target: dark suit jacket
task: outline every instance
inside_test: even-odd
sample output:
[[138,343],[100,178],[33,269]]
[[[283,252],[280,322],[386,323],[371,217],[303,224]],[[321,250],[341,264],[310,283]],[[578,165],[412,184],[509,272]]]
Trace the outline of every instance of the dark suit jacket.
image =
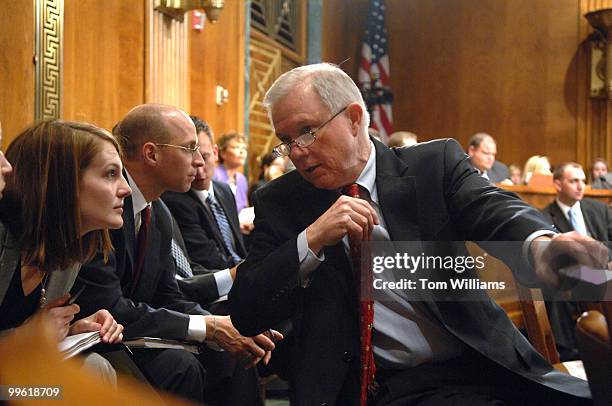
[[[240,267],[230,295],[231,316],[235,326],[246,336],[260,332],[286,318],[292,318],[295,330],[295,345],[292,356],[293,376],[297,405],[334,404],[343,385],[358,374],[359,362],[358,308],[352,271],[341,242],[324,250],[325,260],[313,273],[308,288],[299,286],[297,235],[326,211],[339,196],[338,192],[316,189],[295,171],[273,181],[254,195],[256,216],[253,243],[247,259]],[[447,241],[523,241],[535,230],[552,229],[539,213],[512,194],[496,188],[477,174],[455,140],[439,140],[392,150],[376,141],[376,182],[380,204],[392,241],[433,241],[432,248],[440,255],[462,255]],[[506,368],[534,381],[581,396],[588,396],[588,385],[555,372],[516,329],[501,308],[482,291],[481,302],[436,301],[424,302],[431,313],[453,334],[469,346]],[[537,280],[531,268],[526,268],[516,275],[524,284],[535,285]],[[520,252],[492,253],[503,258],[520,257]]]
[[114,249],[106,264],[101,255],[82,267],[73,291],[78,290],[80,285],[86,285],[86,289],[77,301],[81,308],[81,314],[88,315],[100,309],[108,309],[115,319],[125,327],[124,337],[151,336],[181,340],[186,338],[189,320],[188,314],[209,314],[196,303],[185,298],[179,289],[175,277],[175,266],[171,254],[172,225],[166,210],[159,201],[152,202],[152,213],[143,270],[133,296],[129,298],[133,265],[136,259],[136,241],[132,197],[124,199],[123,228],[111,232]]
[[166,205],[162,202],[172,222],[172,228],[173,238],[178,246],[182,251],[189,263],[193,276],[181,279],[177,279],[178,286],[184,295],[191,300],[195,301],[205,308],[220,297],[216,280],[214,276],[215,270],[210,270],[192,261],[188,254],[178,225]]
[[[609,207],[605,204],[601,202],[587,198],[584,198],[580,203],[581,210],[585,221],[586,226],[588,231],[594,239],[605,242],[609,241],[612,234],[612,213]],[[555,201],[542,210],[559,231],[563,233],[573,231],[573,228]]]
[[[185,193],[168,192],[161,196],[179,225],[190,258],[195,262],[209,269],[226,269],[233,263],[224,242],[211,209],[201,201],[194,192],[191,190]],[[215,197],[225,212],[235,240],[237,253],[242,258],[246,257],[246,251],[240,231],[238,216],[234,197],[228,185],[213,181]]]

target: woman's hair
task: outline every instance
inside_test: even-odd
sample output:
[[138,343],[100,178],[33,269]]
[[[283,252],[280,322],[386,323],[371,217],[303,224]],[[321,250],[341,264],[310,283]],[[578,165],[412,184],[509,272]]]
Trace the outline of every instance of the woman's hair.
[[77,262],[85,262],[93,258],[100,250],[106,257],[112,248],[109,230],[97,230],[80,237],[81,223],[79,201],[79,186],[83,173],[100,150],[102,141],[110,142],[121,155],[121,149],[116,139],[107,131],[86,123],[47,120],[35,124],[18,135],[7,149],[6,154],[13,166],[13,172],[8,176],[4,197],[0,202],[0,217],[19,242],[25,263],[36,265],[47,271],[65,268]]
[[533,174],[541,174],[548,175],[552,174],[551,169],[550,171],[551,166],[548,158],[544,156],[534,155],[528,159],[524,167],[522,175],[523,177],[523,183],[527,184]]
[[223,163],[222,153],[226,151],[229,146],[229,144],[233,139],[248,145],[246,137],[241,134],[234,132],[228,133],[221,136],[218,141],[219,155],[219,163]]
[[597,179],[593,178],[593,172],[596,164],[599,163],[603,163],[605,166],[607,172],[608,165],[606,160],[602,158],[596,158],[591,165],[590,168],[589,174],[590,182],[592,182],[596,180]]

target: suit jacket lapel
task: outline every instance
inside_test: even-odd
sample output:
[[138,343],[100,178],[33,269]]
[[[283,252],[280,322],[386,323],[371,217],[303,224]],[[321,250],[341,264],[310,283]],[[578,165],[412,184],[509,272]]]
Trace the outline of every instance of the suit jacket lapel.
[[379,204],[385,220],[392,241],[420,241],[420,234],[418,222],[418,208],[416,194],[416,182],[415,177],[408,174],[408,165],[402,161],[389,149],[375,141],[376,153],[376,182]]
[[205,229],[209,229],[213,235],[212,236],[218,248],[227,256],[229,256],[229,253],[225,245],[225,243],[219,229],[215,218],[211,208],[206,204],[197,196],[193,190],[189,190],[188,195],[193,199],[194,199],[197,206],[202,212],[208,223],[208,227],[205,223],[203,226]]
[[583,201],[581,204],[581,210],[587,231],[589,232],[590,236],[596,239],[599,239],[599,234],[600,234],[597,229],[596,224],[594,224],[589,214],[585,209],[585,206]]
[[213,181],[213,187],[215,191],[215,196],[218,202],[224,211],[229,224],[233,234],[236,244],[237,254],[238,252],[239,256],[242,251],[243,256],[245,251],[242,241],[242,237],[237,219],[228,213],[234,212],[228,209],[232,201],[227,201],[224,194],[222,192],[218,192],[218,189]]
[[559,231],[563,233],[568,232],[573,230],[573,228],[570,224],[558,205],[556,201],[552,203],[550,213],[551,211],[551,216],[554,224],[559,230]]

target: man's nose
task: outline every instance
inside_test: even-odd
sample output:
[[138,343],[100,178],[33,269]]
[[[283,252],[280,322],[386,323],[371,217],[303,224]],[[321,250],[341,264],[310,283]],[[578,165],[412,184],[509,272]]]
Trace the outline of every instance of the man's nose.
[[203,157],[200,151],[196,151],[193,157],[192,164],[195,167],[201,167],[205,165],[205,162]]

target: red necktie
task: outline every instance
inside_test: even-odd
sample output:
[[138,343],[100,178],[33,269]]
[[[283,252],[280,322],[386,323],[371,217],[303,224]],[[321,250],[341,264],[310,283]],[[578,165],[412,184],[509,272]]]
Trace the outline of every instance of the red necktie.
[[[372,239],[368,228],[363,230],[363,236],[361,241],[355,241],[349,238],[349,242],[354,271],[356,279],[358,292],[360,299],[360,363],[361,367],[360,374],[360,406],[367,406],[368,392],[373,391],[375,374],[376,370],[372,345],[372,332],[374,317],[374,305],[372,297],[372,282],[373,276],[371,271],[362,272],[362,263],[371,264],[371,260],[363,257],[369,256],[369,250],[362,250],[362,242],[366,243]],[[368,199],[364,188],[364,193],[360,195],[360,186],[355,183],[345,187],[342,192],[351,197]]]
[[132,298],[141,275],[144,262],[151,216],[151,208],[149,204],[140,212],[141,218],[141,223],[137,238],[137,257],[133,268],[131,288],[130,291],[130,296]]

